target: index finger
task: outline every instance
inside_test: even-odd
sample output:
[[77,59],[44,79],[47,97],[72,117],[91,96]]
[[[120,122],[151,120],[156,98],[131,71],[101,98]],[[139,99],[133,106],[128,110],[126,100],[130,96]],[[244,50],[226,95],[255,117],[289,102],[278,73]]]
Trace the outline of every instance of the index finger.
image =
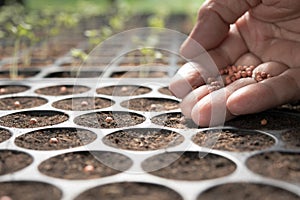
[[198,42],[200,44],[207,50],[213,49],[219,45],[226,38],[229,31],[230,25],[236,22],[238,18],[239,18],[251,8],[256,6],[262,1],[258,0],[247,0],[243,1],[237,0],[208,0],[200,9],[198,13],[198,19],[196,24],[191,32],[190,36],[186,40],[182,45],[181,49],[181,53],[184,57],[189,58],[193,58],[199,55],[199,53],[194,41]]

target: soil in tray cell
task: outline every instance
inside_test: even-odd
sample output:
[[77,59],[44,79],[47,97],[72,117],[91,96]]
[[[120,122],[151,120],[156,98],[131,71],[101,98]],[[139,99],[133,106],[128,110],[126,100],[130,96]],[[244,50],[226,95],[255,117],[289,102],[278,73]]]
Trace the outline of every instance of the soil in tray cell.
[[232,120],[225,123],[225,125],[246,129],[270,130],[281,130],[300,127],[300,117],[298,116],[293,115],[285,113],[269,112],[265,112],[261,113],[242,116],[240,116]]
[[6,97],[8,98],[4,98],[0,99],[0,110],[17,110],[21,109],[37,107],[47,103],[47,100],[43,98],[37,97]]
[[43,129],[31,132],[18,136],[15,140],[15,144],[20,147],[28,149],[41,150],[54,150],[67,149],[81,146],[86,145],[90,143],[96,139],[96,134],[90,131],[82,129],[74,128],[50,128],[48,129]]
[[273,151],[275,152],[267,152],[255,155],[249,158],[246,163],[248,167],[249,168],[254,172],[266,177],[283,180],[298,183],[299,185],[300,181],[300,155],[299,153],[277,152]]
[[164,186],[160,185],[144,183],[136,182],[119,182],[121,183],[116,183],[98,186],[88,190],[79,195],[75,200],[84,200],[88,199],[91,200],[103,199],[116,200],[142,200],[140,199],[147,200],[153,200],[157,199],[162,200],[182,200],[182,198],[179,194],[172,190]]
[[96,97],[95,98],[91,97],[82,97],[78,98],[71,98],[58,101],[53,103],[52,106],[59,109],[68,110],[74,110],[78,111],[89,110],[100,109],[109,107],[113,105],[114,104],[113,101],[112,101],[108,99]]
[[0,143],[1,143],[9,139],[12,135],[9,131],[4,129],[0,128]]
[[[32,77],[38,74],[41,71],[35,70],[26,71],[24,70],[19,70],[18,72],[17,79],[23,79]],[[0,71],[0,79],[9,79],[10,77],[10,72],[8,71]]]
[[139,71],[126,71],[116,72],[112,73],[111,77],[114,78],[163,78],[168,77],[168,76],[167,72],[160,71],[156,71],[143,70]]
[[285,146],[288,148],[295,149],[300,149],[300,128],[296,129],[293,129],[285,132],[281,134],[281,140],[285,142]]
[[162,87],[161,89],[160,87],[158,91],[162,94],[169,95],[169,96],[173,96],[173,95],[169,89],[167,88],[169,87]]
[[62,196],[62,192],[59,189],[52,185],[45,183],[40,182],[24,181],[15,181],[11,182],[1,182],[0,185],[1,190],[0,191],[0,199],[7,200],[11,199],[12,200],[41,200],[39,199],[48,200],[60,200]]
[[156,116],[151,119],[152,123],[166,127],[181,129],[196,128],[198,128],[198,126],[190,119],[185,118],[182,113],[177,112],[175,113],[169,113]]
[[0,95],[13,94],[23,92],[30,89],[30,87],[21,85],[1,85],[0,88]]
[[150,150],[155,150],[174,146],[178,145],[183,142],[184,138],[179,134],[175,132],[167,130],[161,129],[154,129],[130,129],[118,131],[108,135],[103,138],[103,142],[108,145],[113,147],[118,148],[129,150],[145,151]]
[[111,152],[91,151],[84,151],[80,152],[75,152],[63,154],[53,157],[41,163],[38,168],[40,172],[49,176],[64,179],[68,179],[72,180],[79,179],[91,179],[105,177],[114,175],[124,171],[128,169],[132,165],[132,161],[127,157],[123,155],[116,153]]
[[275,144],[275,140],[272,137],[265,134],[254,131],[245,131],[229,129],[217,130],[211,130],[197,133],[192,139],[194,143],[200,146],[221,150],[237,152],[248,151],[253,151],[265,149],[270,147]]
[[99,112],[86,114],[76,117],[74,120],[75,123],[82,126],[94,128],[108,128],[106,129],[113,128],[119,128],[137,125],[145,121],[145,117],[141,115],[129,112],[107,111],[102,111],[104,112]]
[[7,115],[0,118],[0,125],[8,127],[21,128],[34,128],[53,125],[61,123],[67,120],[68,120],[68,116],[65,114],[60,112],[54,111],[26,111],[24,112],[20,112]]
[[[30,165],[33,161],[32,157],[29,155],[25,153],[19,151],[9,150],[0,150],[0,175],[3,175],[15,172],[20,170]],[[1,193],[1,189],[0,191]]]
[[52,96],[58,96],[67,95],[78,94],[86,92],[91,89],[85,86],[75,85],[56,85],[58,86],[54,86],[46,87],[35,90],[35,93],[40,94]]
[[131,110],[154,112],[166,111],[170,110],[174,110],[179,108],[179,102],[174,100],[161,98],[135,98],[121,103],[121,106],[127,108]]
[[99,94],[101,94],[113,96],[133,96],[145,94],[151,92],[151,89],[147,87],[142,86],[128,85],[117,85],[115,86],[109,86],[101,88],[99,88],[95,91]]
[[44,78],[91,78],[100,77],[102,73],[103,72],[97,71],[77,71],[79,72],[73,71],[63,71],[59,72],[54,72],[49,74]]
[[236,168],[235,164],[231,161],[223,157],[216,155],[203,152],[171,152],[169,153],[165,153],[154,156],[147,159],[142,163],[142,168],[146,171],[154,175],[170,179],[181,180],[187,180],[192,181],[210,179],[221,177],[231,174]]
[[284,200],[282,199],[289,200],[296,200],[300,198],[299,196],[283,189],[273,186],[260,184],[250,183],[242,183],[230,183],[216,186],[205,191],[198,196],[197,200]]

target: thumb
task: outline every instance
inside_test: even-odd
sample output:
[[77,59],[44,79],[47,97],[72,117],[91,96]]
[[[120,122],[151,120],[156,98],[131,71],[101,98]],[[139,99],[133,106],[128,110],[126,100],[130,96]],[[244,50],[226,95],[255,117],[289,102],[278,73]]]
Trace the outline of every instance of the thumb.
[[181,54],[185,57],[189,59],[193,58],[202,53],[198,51],[200,43],[203,47],[207,50],[217,47],[226,37],[228,33],[231,24],[235,23],[240,17],[250,9],[257,6],[262,0],[207,0],[200,9],[198,13],[198,17],[197,22],[192,31],[190,35],[186,40],[181,47]]

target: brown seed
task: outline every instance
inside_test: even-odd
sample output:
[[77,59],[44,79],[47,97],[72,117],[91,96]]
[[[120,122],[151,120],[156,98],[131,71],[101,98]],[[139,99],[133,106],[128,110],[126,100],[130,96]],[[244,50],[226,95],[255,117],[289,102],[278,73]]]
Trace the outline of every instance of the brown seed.
[[15,101],[14,104],[15,107],[20,107],[21,105],[19,101]]
[[1,88],[0,91],[1,94],[6,93],[6,89],[5,88]]
[[122,87],[121,90],[121,92],[127,92],[128,90],[128,88],[126,87]]
[[267,74],[267,78],[271,78],[272,76],[269,74]]
[[60,93],[66,93],[67,92],[67,88],[65,86],[61,86],[63,87],[60,87]]
[[225,78],[225,82],[227,86],[228,85],[232,82],[230,76],[226,76]]
[[248,77],[252,77],[252,71],[246,71],[246,73]]
[[233,72],[237,72],[238,70],[236,66],[232,66],[232,68]]
[[236,81],[236,78],[233,74],[230,78],[230,79],[232,82]]
[[31,124],[35,124],[39,121],[35,118],[31,118],[29,122]]
[[59,142],[57,138],[50,138],[49,143],[52,144],[57,144]]
[[261,76],[263,79],[267,78],[267,73],[263,71],[261,72]]
[[94,166],[92,165],[86,165],[83,170],[85,171],[83,172],[91,172],[95,170]]
[[241,71],[239,71],[234,74],[236,78],[236,79],[240,79],[241,77]]
[[81,106],[85,107],[89,105],[87,101],[82,101],[81,104]]
[[241,74],[242,77],[245,78],[247,77],[247,73],[244,71],[242,71]]
[[157,105],[155,104],[151,104],[150,106],[150,110],[155,110],[157,107]]
[[266,119],[262,119],[260,123],[261,123],[262,126],[268,125],[266,124],[268,123]]
[[107,116],[105,120],[105,122],[110,123],[113,121],[113,118],[109,116]]

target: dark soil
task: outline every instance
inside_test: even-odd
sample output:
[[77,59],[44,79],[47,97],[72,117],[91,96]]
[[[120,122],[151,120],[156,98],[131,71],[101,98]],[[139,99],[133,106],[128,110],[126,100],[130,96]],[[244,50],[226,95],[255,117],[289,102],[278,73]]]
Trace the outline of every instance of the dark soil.
[[113,96],[133,96],[145,94],[151,92],[151,89],[147,87],[142,86],[126,85],[118,85],[116,86],[111,86],[100,88],[99,88],[95,91],[99,94],[101,94]]
[[179,108],[179,102],[174,100],[161,98],[135,98],[121,103],[121,106],[132,110],[142,111],[146,111],[151,112],[149,111],[156,112],[165,111],[177,109]]
[[211,154],[205,154],[201,152],[174,152],[170,153],[165,153],[155,156],[149,158],[145,160],[142,164],[143,169],[148,172],[154,175],[170,179],[183,180],[188,180],[192,181],[201,180],[211,179],[221,177],[228,175],[234,171],[236,167],[234,163],[227,159],[223,157],[217,155]]
[[168,130],[160,129],[130,129],[118,131],[108,135],[103,138],[103,142],[108,145],[113,147],[118,148],[129,150],[145,151],[150,150],[155,150],[175,146],[183,142],[184,138],[180,134]]
[[296,113],[300,113],[300,100],[299,102],[291,103],[292,104],[287,104],[283,105],[276,109],[283,111],[286,111]]
[[75,72],[69,71],[62,71],[58,72],[54,72],[49,74],[44,77],[47,78],[91,78],[100,77],[102,73],[101,71],[78,71],[80,72],[73,71]]
[[198,126],[190,119],[185,118],[182,113],[169,113],[160,115],[154,117],[151,119],[152,123],[166,127],[181,129],[196,128],[198,128]]
[[40,199],[47,200],[60,200],[62,196],[62,192],[57,188],[49,184],[44,183],[40,182],[22,181],[18,181],[14,182],[1,182],[0,185],[1,190],[0,191],[0,199],[4,196],[10,197],[13,200],[42,200]]
[[[54,150],[67,149],[85,145],[89,144],[97,138],[96,134],[90,131],[82,129],[72,128],[50,128],[48,129],[44,129],[31,132],[24,134],[20,136],[15,139],[15,144],[20,147],[28,149],[41,150]],[[52,141],[53,138],[57,139],[57,141]]]
[[[270,130],[279,130],[290,129],[291,127],[296,128],[300,128],[300,118],[297,116],[285,113],[269,112],[264,112],[262,113],[254,114],[242,116],[236,118],[232,120],[225,123],[225,125],[239,128],[248,129]],[[262,126],[261,121],[266,119],[267,123],[268,124]]]
[[237,130],[226,129],[222,130],[213,130],[201,132],[198,133],[192,138],[193,142],[200,146],[221,150],[237,152],[249,151],[253,151],[265,149],[275,144],[275,140],[271,137],[267,135],[258,132],[252,131],[245,131]]
[[47,100],[43,98],[37,97],[7,97],[9,98],[4,98],[0,99],[0,110],[17,110],[21,109],[37,107],[47,103]]
[[300,154],[298,153],[273,152],[265,152],[267,153],[263,153],[256,155],[255,155],[249,158],[246,163],[249,168],[256,173],[263,175],[261,176],[266,176],[271,178],[300,183]]
[[227,183],[229,184],[220,185],[212,188],[204,192],[198,196],[197,200],[284,200],[282,199],[289,200],[296,200],[300,198],[300,197],[290,192],[283,189],[272,186],[260,184],[248,183]]
[[285,132],[281,134],[281,139],[285,142],[285,146],[288,148],[295,149],[299,149],[300,147],[300,128],[296,129],[293,129]]
[[12,135],[8,130],[2,129],[0,127],[0,143],[1,143],[9,139]]
[[115,72],[110,76],[113,78],[161,78],[168,77],[167,72],[159,71],[150,71],[147,70],[143,71],[127,71]]
[[[9,150],[1,150],[0,153],[0,175],[2,175],[12,173],[22,169],[28,166],[33,162],[33,158],[29,155],[25,153],[19,151]],[[1,189],[0,191],[1,193]]]
[[174,191],[164,186],[144,183],[134,182],[123,182],[119,183],[116,183],[99,186],[86,191],[74,199],[77,200],[87,200],[85,199],[94,200],[102,199],[117,200],[153,200],[157,199],[162,200],[182,200],[182,197]]
[[170,95],[168,96],[173,96],[173,95],[169,89],[167,88],[169,87],[163,87],[158,90],[161,94]]
[[[53,125],[61,123],[65,121],[69,118],[66,114],[60,112],[54,111],[24,111],[26,112],[22,112],[10,114],[2,117],[0,117],[0,125],[8,127],[21,128],[34,128]],[[31,122],[33,118],[37,120],[35,124]]]
[[[104,177],[111,176],[124,171],[128,169],[132,165],[132,161],[128,158],[120,154],[109,152],[91,152],[85,151],[83,152],[76,152],[68,153],[56,156],[49,159],[41,163],[38,168],[41,172],[49,176],[58,178],[75,180],[73,179],[91,179]],[[90,171],[85,170],[85,166],[93,166],[94,169]]]
[[114,102],[108,99],[96,97],[95,98],[91,97],[80,97],[78,98],[71,98],[58,101],[53,103],[52,106],[59,109],[68,110],[74,110],[78,111],[89,110],[100,109],[109,107],[113,105],[115,103]]
[[[96,128],[119,128],[137,125],[145,121],[145,117],[142,116],[138,114],[127,112],[120,112],[102,111],[104,112],[91,113],[82,115],[75,118],[74,121],[76,124],[87,127]],[[112,118],[112,121],[107,121],[107,118]]]
[[27,86],[17,85],[1,85],[0,88],[0,95],[13,94],[23,92],[30,89],[31,88]]
[[[18,70],[18,75],[17,79],[23,79],[32,77],[38,74],[41,71],[35,70]],[[0,71],[0,79],[10,79],[10,72],[7,70],[3,70],[5,71]]]
[[86,92],[91,89],[85,86],[73,85],[59,85],[57,86],[52,86],[39,89],[38,88],[35,92],[38,94],[40,94],[52,96],[58,96],[65,95],[78,94]]

